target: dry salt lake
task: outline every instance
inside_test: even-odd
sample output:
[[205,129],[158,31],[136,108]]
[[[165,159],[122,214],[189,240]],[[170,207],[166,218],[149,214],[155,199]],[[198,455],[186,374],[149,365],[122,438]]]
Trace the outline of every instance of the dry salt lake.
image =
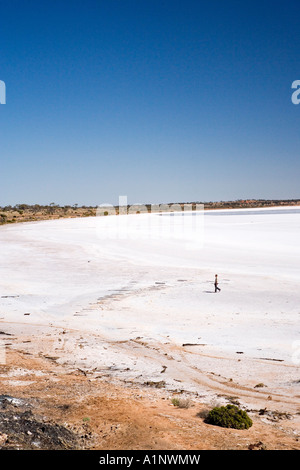
[[[165,390],[181,390],[209,401],[230,394],[236,395],[249,406],[264,406],[272,395],[272,406],[279,410],[295,412],[299,407],[300,385],[300,288],[300,208],[283,208],[211,211],[181,214],[146,214],[54,220],[2,226],[0,230],[0,328],[28,340],[22,347],[36,352],[42,349],[44,338],[53,337],[52,348],[59,363],[104,373],[113,380],[121,380],[128,384],[162,383]],[[214,274],[218,274],[221,292],[214,293]]]

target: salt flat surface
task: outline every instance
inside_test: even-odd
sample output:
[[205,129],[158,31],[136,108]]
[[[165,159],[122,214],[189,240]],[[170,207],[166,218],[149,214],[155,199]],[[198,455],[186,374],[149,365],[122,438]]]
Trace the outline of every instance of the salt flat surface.
[[[104,367],[130,369],[132,379],[140,375],[162,379],[160,368],[164,365],[154,346],[158,344],[166,359],[172,348],[181,358],[177,363],[177,380],[195,380],[189,376],[184,377],[183,362],[190,371],[212,369],[211,357],[227,358],[215,364],[228,378],[236,373],[237,363],[228,359],[239,360],[240,379],[253,384],[259,380],[257,373],[268,372],[277,385],[289,387],[299,379],[300,341],[300,250],[299,245],[300,223],[300,210],[292,208],[260,210],[206,211],[198,214],[199,227],[193,228],[195,214],[173,215],[172,222],[178,230],[185,223],[185,230],[176,232],[177,237],[168,233],[169,215],[147,214],[57,220],[1,226],[0,231],[0,322],[30,325],[48,325],[67,328],[80,332],[83,338],[92,332],[94,340],[89,335],[90,353],[86,344],[82,358],[88,360],[90,356],[98,368]],[[214,293],[214,276],[217,272],[222,292]],[[286,366],[280,378],[276,366]],[[147,352],[141,350],[141,340],[148,345]],[[164,235],[161,239],[158,233],[164,223]],[[181,346],[187,343],[200,346],[192,348]],[[248,360],[257,360],[250,368]],[[260,366],[260,359],[267,360]]]

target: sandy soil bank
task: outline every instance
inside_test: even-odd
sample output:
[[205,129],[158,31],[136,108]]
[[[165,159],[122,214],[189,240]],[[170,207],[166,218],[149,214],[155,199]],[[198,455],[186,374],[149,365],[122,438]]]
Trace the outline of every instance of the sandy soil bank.
[[[146,386],[127,386],[108,380],[105,376],[82,370],[66,368],[57,364],[54,357],[46,356],[36,356],[22,352],[17,347],[8,351],[7,364],[0,367],[0,379],[1,389],[6,394],[0,396],[0,447],[8,449],[41,449],[158,450],[288,450],[300,448],[299,438],[295,432],[295,417],[288,414],[271,412],[269,408],[262,410],[257,409],[247,410],[254,424],[250,429],[241,431],[221,428],[205,424],[204,418],[209,408],[199,397],[190,396],[189,407],[184,409],[172,406],[171,398],[180,394]],[[227,396],[227,401],[236,403],[239,394],[235,393],[234,397]],[[16,433],[15,421],[19,423]]]
[[[92,341],[92,335],[88,336],[64,329],[2,324],[3,329],[1,335],[6,345],[6,363],[0,367],[0,385],[2,394],[0,398],[0,444],[2,448],[23,449],[85,449],[176,450],[230,449],[245,450],[300,449],[300,427],[299,398],[270,392],[267,387],[246,387],[223,376],[198,371],[199,389],[204,386],[207,393],[187,392],[179,378],[176,387],[171,387],[165,379],[166,370],[161,366],[160,376],[149,380],[142,376],[139,381],[116,378],[111,368],[88,368],[86,363],[76,360],[77,352],[70,361],[71,350],[75,351]],[[248,430],[237,430],[220,428],[206,424],[203,419],[213,406],[229,403],[236,404],[246,410],[253,421],[253,426]],[[16,431],[5,418],[6,428],[1,427],[2,420],[10,413],[11,424],[25,416],[26,422]],[[173,405],[171,400],[176,397],[182,399],[188,408],[179,408]],[[166,355],[164,364],[169,365],[170,359]],[[42,436],[37,432],[44,428]]]

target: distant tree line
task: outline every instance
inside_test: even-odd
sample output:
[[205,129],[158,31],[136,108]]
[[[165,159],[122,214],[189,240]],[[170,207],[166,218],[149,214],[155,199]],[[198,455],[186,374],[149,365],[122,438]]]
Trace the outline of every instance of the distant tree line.
[[[0,207],[0,225],[22,221],[38,220],[42,218],[53,217],[87,217],[96,215],[97,206],[88,206],[84,205],[80,206],[78,204],[68,205],[60,205],[53,202],[47,205],[33,204],[34,205],[24,204],[8,205]],[[196,209],[197,205],[203,204],[205,210],[212,209],[254,208],[259,207],[281,206],[294,205],[300,205],[300,199],[288,199],[284,200],[276,199],[269,200],[261,199],[248,199],[244,200],[240,199],[233,201],[201,202],[171,203],[166,205],[176,204],[183,207],[186,203],[192,206],[192,210]],[[145,207],[148,212],[154,211],[152,204],[145,204],[140,206],[142,207],[141,212],[145,212]],[[115,213],[119,214],[119,207],[115,205]],[[136,212],[139,213],[138,206]]]

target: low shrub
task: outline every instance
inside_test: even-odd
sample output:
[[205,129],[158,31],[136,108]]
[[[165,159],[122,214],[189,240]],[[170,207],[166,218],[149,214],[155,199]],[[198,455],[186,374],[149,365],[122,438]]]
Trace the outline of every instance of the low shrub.
[[173,398],[171,401],[173,405],[174,406],[180,408],[186,408],[186,409],[191,407],[192,405],[190,400],[189,399],[177,398]]
[[245,411],[241,410],[237,406],[233,405],[228,405],[226,406],[216,407],[211,410],[205,420],[206,423],[227,428],[244,429],[248,429],[253,425],[252,421]]

